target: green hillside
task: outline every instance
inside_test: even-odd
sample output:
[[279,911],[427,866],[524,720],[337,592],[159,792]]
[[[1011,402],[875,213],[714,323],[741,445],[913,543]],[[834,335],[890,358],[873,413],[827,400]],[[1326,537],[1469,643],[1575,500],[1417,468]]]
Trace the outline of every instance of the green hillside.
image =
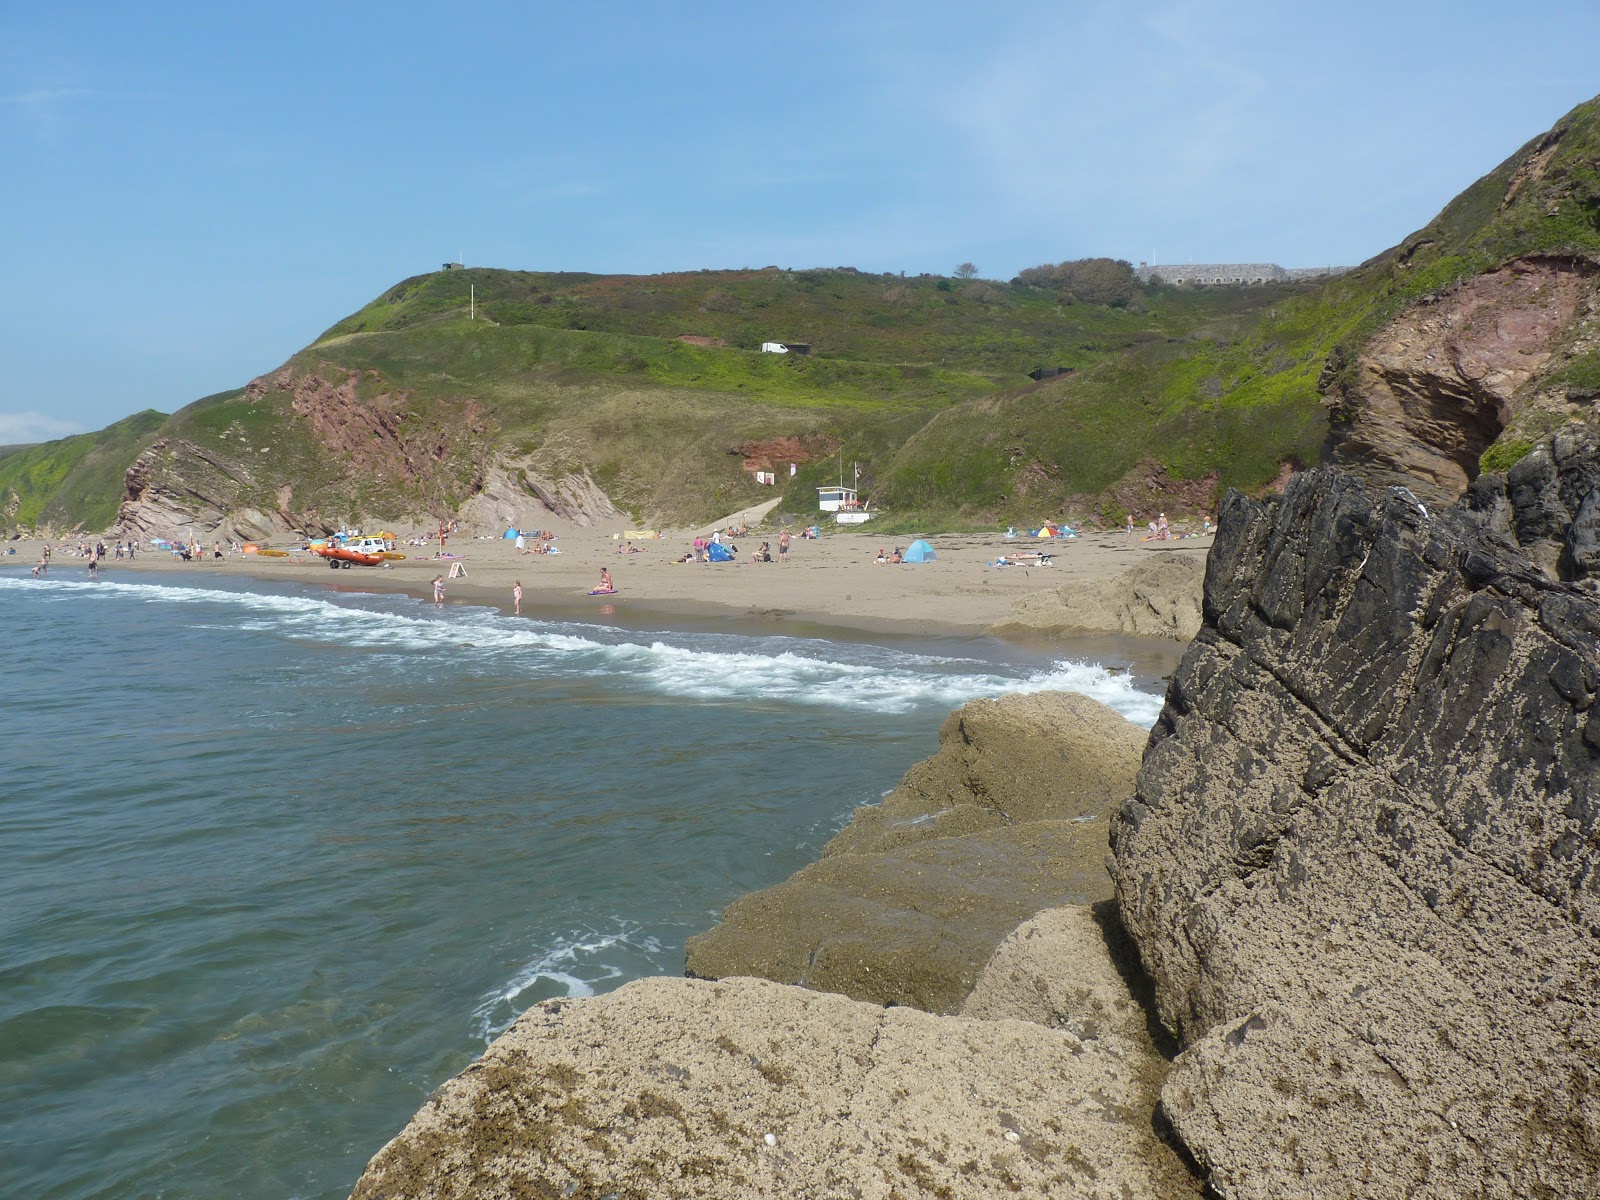
[[[1205,509],[1221,487],[1265,488],[1287,467],[1321,461],[1330,436],[1330,389],[1339,397],[1364,344],[1390,320],[1509,260],[1536,255],[1579,264],[1600,264],[1600,100],[1585,103],[1468,189],[1423,229],[1346,276],[1319,284],[1241,288],[1138,287],[1129,277],[1090,304],[1064,281],[1127,270],[1098,259],[1092,270],[1031,269],[1012,281],[870,274],[851,269],[700,271],[641,277],[451,268],[400,282],[252,385],[196,402],[165,420],[148,412],[93,435],[0,452],[0,487],[10,527],[101,528],[114,517],[126,466],[157,437],[148,480],[172,520],[248,510],[264,520],[318,523],[450,513],[498,478],[532,490],[566,480],[595,485],[642,521],[702,521],[770,495],[743,468],[763,454],[802,464],[784,492],[784,508],[798,516],[815,510],[815,486],[859,465],[863,490],[893,529],[1024,523],[1052,516],[1117,522],[1129,508]],[[1551,420],[1589,414],[1600,395],[1600,330],[1581,325],[1539,384],[1557,393]],[[759,353],[766,341],[809,344],[810,355]],[[1483,460],[1514,460],[1511,429]],[[1038,384],[1027,377],[1037,367],[1067,370]],[[719,347],[680,342],[682,336],[722,340]]]
[[134,459],[154,439],[166,416],[148,409],[99,431],[0,452],[0,507],[8,530],[46,528],[100,530],[112,525],[122,493],[125,472]]
[[[164,433],[196,454],[169,448],[157,462],[158,479],[182,479],[167,492],[188,497],[226,495],[232,507],[271,511],[284,480],[293,480],[292,509],[310,523],[333,523],[362,514],[452,513],[496,465],[545,480],[587,474],[619,505],[652,522],[700,521],[770,495],[744,469],[743,449],[779,438],[803,439],[815,454],[860,446],[900,446],[939,413],[1027,381],[1025,371],[1037,365],[1088,365],[1142,345],[1161,345],[1224,314],[1247,313],[1269,300],[1265,294],[1142,292],[1120,307],[1081,304],[1056,290],[929,278],[908,281],[856,272],[723,272],[655,277],[556,276],[477,269],[444,271],[405,282],[334,328],[272,375],[240,392],[209,398],[175,414]],[[752,348],[692,346],[662,334],[699,315],[708,282],[747,310],[778,314],[786,330],[804,324],[816,353],[775,355]],[[715,312],[691,329],[734,342],[739,313]],[[529,296],[581,296],[582,328],[570,327],[571,304],[538,305]],[[872,357],[850,357],[815,331],[831,331]],[[375,442],[347,439],[344,430],[375,420]],[[911,354],[937,355],[941,361],[906,360]],[[998,312],[1019,313],[1014,328]]]

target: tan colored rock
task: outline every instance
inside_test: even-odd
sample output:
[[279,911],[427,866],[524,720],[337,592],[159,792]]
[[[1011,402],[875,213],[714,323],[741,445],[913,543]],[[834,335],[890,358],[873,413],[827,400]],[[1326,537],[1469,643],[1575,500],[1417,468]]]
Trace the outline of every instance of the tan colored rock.
[[962,1015],[979,1019],[1019,1019],[1066,1030],[1085,1042],[1112,1036],[1141,1047],[1159,1059],[1150,1034],[1147,1011],[1133,995],[1127,976],[1139,973],[1137,952],[1122,929],[1112,904],[1097,906],[1065,906],[1042,911],[1018,927],[995,952],[960,1011]]
[[1207,549],[1182,547],[1156,552],[1134,567],[1110,579],[1076,581],[1071,585],[1027,595],[1015,601],[1008,616],[994,627],[997,632],[1022,631],[1046,633],[1073,630],[1116,632],[1188,642],[1201,627],[1201,598]]
[[[1094,906],[1067,906],[1043,911],[1017,928],[996,951],[961,1009],[961,1016],[982,1020],[1021,1020],[1065,1031],[1083,1046],[1085,1055],[1117,1066],[1118,1078],[1126,1084],[1122,1098],[1140,1126],[1161,1126],[1157,1108],[1170,1064],[1153,1040],[1148,1012],[1132,989],[1149,987],[1138,965],[1137,951],[1122,928],[1113,904]],[[1160,1181],[1159,1194],[1165,1197],[1198,1196],[1202,1186],[1176,1152],[1163,1143],[1149,1153],[1145,1163]]]
[[754,975],[882,1004],[905,1005],[940,1014],[956,1011],[995,948],[1022,921],[1042,908],[1106,899],[1112,891],[1104,865],[1108,826],[1105,816],[1086,822],[1036,822],[959,837],[938,838],[879,854],[845,854],[822,859],[774,887],[742,897],[726,910],[722,923],[687,944],[687,971],[702,978]]
[[1079,693],[1037,692],[973,701],[951,714],[940,729],[938,752],[912,766],[894,790],[879,804],[858,808],[847,826],[824,848],[824,855],[883,851],[912,842],[1047,819],[1095,817],[1130,793],[1148,734],[1109,708]]
[[669,1196],[735,1200],[766,1197],[868,1200],[1044,1196],[1090,1200],[1164,1200],[1175,1195],[1161,1146],[1136,1100],[1143,1085],[1137,1070],[1115,1057],[1090,1052],[1072,1035],[1022,1022],[942,1018],[749,979],[708,982],[664,978],[637,981],[607,996],[583,1001],[549,1001],[530,1010],[472,1066],[437,1090],[404,1131],[375,1156],[354,1189],[353,1200],[509,1200],[530,1197],[648,1200]]
[[877,1002],[951,1013],[961,1004],[993,950],[1019,923],[1043,908],[1107,899],[1111,892],[1104,864],[1108,810],[1130,795],[1146,733],[1106,707],[1075,693],[1039,693],[972,702],[945,721],[937,754],[915,765],[883,804],[859,809],[848,826],[825,848],[823,858],[773,888],[742,897],[726,910],[722,923],[687,944],[687,971],[702,978],[754,975]]

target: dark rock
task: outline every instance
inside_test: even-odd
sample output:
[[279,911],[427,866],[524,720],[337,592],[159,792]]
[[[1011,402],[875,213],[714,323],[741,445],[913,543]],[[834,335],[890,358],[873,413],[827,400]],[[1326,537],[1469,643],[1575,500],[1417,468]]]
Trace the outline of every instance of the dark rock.
[[1461,506],[1465,514],[1512,547],[1519,548],[1552,577],[1568,581],[1590,579],[1600,571],[1600,439],[1590,427],[1576,424],[1567,426],[1539,444],[1506,473],[1481,475],[1467,491]]
[[[1600,1194],[1600,863],[1600,759],[1592,714],[1600,673],[1600,603],[1582,588],[1553,581],[1492,531],[1498,502],[1429,516],[1399,488],[1376,492],[1335,471],[1300,475],[1277,500],[1227,499],[1205,585],[1205,624],[1174,677],[1130,802],[1112,819],[1113,872],[1123,919],[1155,981],[1159,1014],[1184,1045],[1161,1094],[1175,1131],[1224,1197],[1576,1196]],[[1546,465],[1533,462],[1506,491],[1515,537],[1565,537],[1554,507],[1582,511],[1582,467],[1558,442]]]

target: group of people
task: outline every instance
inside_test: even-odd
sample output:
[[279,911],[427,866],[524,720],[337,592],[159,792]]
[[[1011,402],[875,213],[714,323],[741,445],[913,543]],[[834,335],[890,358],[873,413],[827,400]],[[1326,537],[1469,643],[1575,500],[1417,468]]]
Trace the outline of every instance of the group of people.
[[902,547],[897,546],[887,555],[884,548],[879,546],[875,560],[876,564],[900,564],[904,562]]
[[[538,530],[531,533],[520,531],[515,536],[515,549],[518,554],[544,554],[553,552],[555,548],[552,544],[558,536],[555,532],[547,530]],[[530,538],[533,544],[529,546]]]
[[[1147,532],[1142,541],[1161,541],[1176,540],[1209,535],[1214,532],[1214,526],[1208,517],[1203,519],[1202,528],[1198,531],[1191,531],[1175,534],[1165,513],[1160,511],[1156,519],[1147,523]],[[1127,540],[1130,544],[1134,541],[1136,530],[1135,516],[1130,512],[1127,517],[1125,526]]]
[[[92,577],[97,575],[100,561],[112,556],[117,560],[133,560],[140,546],[138,540],[130,538],[125,542],[119,539],[109,551],[102,539],[92,543],[83,542],[78,545],[64,548],[63,553],[76,557],[87,559],[87,568]],[[36,578],[47,573],[57,550],[47,542],[42,546],[40,561],[32,567],[31,575]]]
[[[791,542],[789,532],[783,531],[778,538],[778,563],[787,563]],[[762,541],[757,549],[752,554],[752,562],[764,562],[769,563],[773,561],[770,542]]]

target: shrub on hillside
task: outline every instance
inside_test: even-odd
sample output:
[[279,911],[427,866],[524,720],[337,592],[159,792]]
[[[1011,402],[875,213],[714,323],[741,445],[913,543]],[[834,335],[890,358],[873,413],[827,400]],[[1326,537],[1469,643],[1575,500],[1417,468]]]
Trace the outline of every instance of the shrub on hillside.
[[1018,284],[1056,291],[1079,302],[1117,307],[1123,307],[1131,302],[1138,289],[1137,277],[1128,261],[1105,258],[1087,258],[1054,264],[1044,264],[1022,270],[1013,282]]

